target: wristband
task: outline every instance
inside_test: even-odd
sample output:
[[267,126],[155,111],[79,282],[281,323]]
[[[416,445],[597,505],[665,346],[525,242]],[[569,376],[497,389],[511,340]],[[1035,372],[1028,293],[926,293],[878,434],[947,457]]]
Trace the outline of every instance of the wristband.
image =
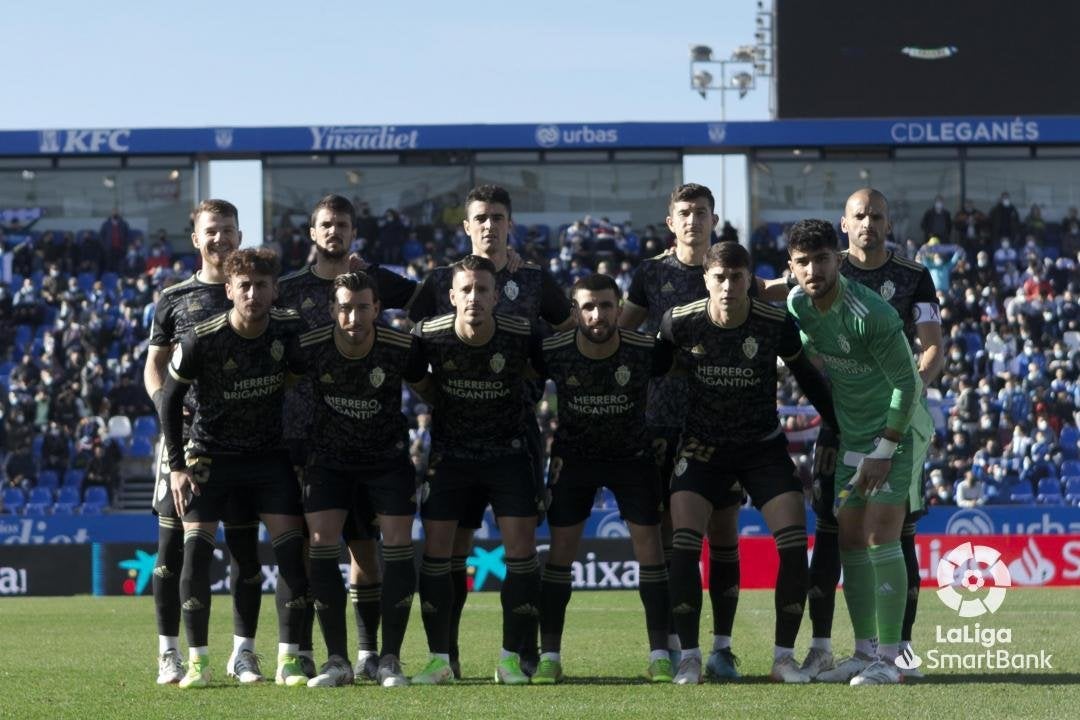
[[884,438],[881,438],[873,451],[866,456],[867,459],[891,459],[897,450],[898,443]]

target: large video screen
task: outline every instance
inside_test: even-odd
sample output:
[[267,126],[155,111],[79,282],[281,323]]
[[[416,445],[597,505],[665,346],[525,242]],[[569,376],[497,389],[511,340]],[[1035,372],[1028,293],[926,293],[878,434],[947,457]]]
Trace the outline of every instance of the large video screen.
[[992,115],[1080,115],[1080,94],[1072,88],[1080,71],[1080,3],[1003,0],[909,0],[885,2],[858,0],[776,0],[777,110],[780,118],[955,116]]

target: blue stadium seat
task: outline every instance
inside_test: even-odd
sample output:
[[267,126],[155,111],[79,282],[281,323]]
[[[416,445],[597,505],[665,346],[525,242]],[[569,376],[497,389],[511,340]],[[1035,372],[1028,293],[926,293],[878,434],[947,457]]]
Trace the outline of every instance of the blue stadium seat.
[[48,515],[50,510],[52,509],[53,504],[51,501],[47,503],[42,503],[28,502],[24,511],[24,515],[39,517]]
[[53,505],[52,512],[53,516],[69,516],[74,515],[77,504],[57,502]]
[[57,498],[57,504],[69,504],[74,506],[80,504],[81,500],[79,487],[72,486],[65,486],[60,488]]
[[1066,459],[1073,460],[1080,459],[1080,448],[1077,447],[1077,442],[1080,441],[1080,429],[1072,425],[1066,425],[1061,431],[1059,439],[1059,443],[1063,455]]
[[31,325],[21,324],[16,326],[14,338],[14,341],[17,346],[24,347],[33,339],[34,330]]
[[87,504],[89,503],[84,503],[81,508],[81,515],[103,515],[104,505],[99,503]]
[[38,475],[36,487],[48,489],[51,492],[56,490],[60,484],[60,478],[57,472],[50,470],[42,470]]
[[775,279],[777,275],[776,269],[769,263],[759,263],[754,270],[754,274],[759,278],[765,280]]
[[38,486],[31,489],[28,501],[28,506],[31,504],[44,504],[51,505],[53,502],[53,489]]
[[85,476],[85,471],[77,468],[70,468],[64,474],[61,492],[66,489],[73,489],[77,491],[81,489]]
[[15,366],[15,362],[9,360],[4,362],[0,363],[0,375],[10,375]]
[[43,435],[38,434],[33,437],[31,445],[31,450],[32,454],[36,459],[40,459],[42,452],[44,437]]
[[1064,476],[1080,476],[1080,460],[1066,460],[1061,464],[1060,474],[1064,480]]
[[133,436],[138,437],[154,438],[158,433],[158,421],[156,416],[152,415],[144,415],[136,418],[133,427]]
[[149,438],[142,436],[137,436],[132,438],[131,444],[126,454],[128,457],[139,458],[149,458],[153,456],[154,452],[153,444]]
[[80,272],[77,277],[78,286],[84,293],[88,293],[91,290],[96,279],[93,273],[89,272]]
[[118,274],[114,272],[106,272],[101,275],[102,283],[106,291],[111,294],[115,293],[116,285],[119,278]]
[[1035,498],[1030,486],[1022,482],[1019,485],[1013,486],[1009,494],[1011,504],[1034,504]]
[[1037,489],[1037,501],[1040,504],[1053,505],[1060,505],[1063,501],[1060,482],[1055,478],[1044,478],[1039,481]]
[[13,515],[20,514],[26,506],[26,498],[24,492],[19,487],[5,487],[2,495],[3,507],[3,514],[8,515]]
[[1080,475],[1070,475],[1062,478],[1065,496],[1064,497],[1066,504],[1073,505],[1080,504]]

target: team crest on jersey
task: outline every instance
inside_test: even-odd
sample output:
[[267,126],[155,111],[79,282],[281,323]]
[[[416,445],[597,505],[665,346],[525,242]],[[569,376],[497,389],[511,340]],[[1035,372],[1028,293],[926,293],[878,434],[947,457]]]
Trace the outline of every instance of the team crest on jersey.
[[334,380],[333,376],[329,373],[324,373],[320,378],[320,382],[326,384],[333,384]]
[[673,285],[669,282],[665,282],[663,286],[662,286],[660,290],[662,294],[668,294],[676,292],[676,290]]
[[187,307],[190,312],[195,312],[199,311],[203,309],[201,303],[197,300],[192,300]]
[[757,354],[759,345],[756,339],[752,336],[748,336],[742,343],[742,350],[748,359],[753,359]]
[[706,351],[702,345],[698,344],[691,348],[690,352],[693,356],[698,357],[703,357],[706,353]]
[[284,354],[284,347],[280,340],[274,340],[270,349],[270,354],[275,361],[280,361]]
[[851,345],[846,336],[842,335],[837,335],[837,342],[841,350],[845,353],[850,353],[851,349]]
[[237,370],[238,366],[236,362],[232,358],[228,358],[223,366],[224,371],[229,372],[233,372]]
[[489,364],[493,372],[498,373],[502,372],[505,366],[505,357],[500,353],[495,353],[491,358]]
[[686,472],[688,465],[687,461],[685,457],[680,457],[680,458],[675,466],[674,471],[675,475],[680,476]]
[[520,288],[514,280],[508,280],[503,288],[503,293],[510,301],[516,300],[520,292]]
[[576,387],[580,386],[579,380],[572,374],[567,381],[567,385],[571,387]]
[[615,380],[620,386],[624,386],[629,382],[631,375],[630,369],[627,366],[623,365],[617,368],[615,372]]
[[375,367],[369,374],[369,381],[374,388],[379,388],[383,383],[386,377],[385,373],[381,367]]
[[301,305],[301,309],[305,310],[309,310],[315,306],[315,302],[310,298],[305,298]]
[[884,300],[888,301],[892,299],[895,294],[896,290],[895,284],[890,280],[886,280],[881,286],[880,290],[880,294]]

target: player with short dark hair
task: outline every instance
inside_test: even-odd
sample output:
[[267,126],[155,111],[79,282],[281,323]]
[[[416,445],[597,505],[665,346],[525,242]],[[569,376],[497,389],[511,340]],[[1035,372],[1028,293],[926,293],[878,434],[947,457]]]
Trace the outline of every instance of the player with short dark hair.
[[792,226],[789,235],[789,267],[799,284],[788,296],[788,310],[798,319],[802,333],[824,363],[830,377],[841,437],[834,481],[834,510],[839,526],[839,552],[844,574],[844,590],[856,640],[855,655],[818,675],[816,679],[860,685],[900,683],[901,676],[896,664],[904,619],[908,579],[900,538],[907,514],[922,507],[922,465],[934,427],[922,395],[922,383],[896,311],[876,291],[844,277],[839,270],[838,238],[832,224],[822,220],[803,220]]
[[[172,354],[160,404],[160,415],[167,452],[173,500],[185,524],[184,560],[180,588],[191,661],[179,687],[206,687],[210,681],[208,634],[210,599],[210,571],[217,523],[236,517],[260,516],[270,532],[279,568],[278,582],[286,590],[278,595],[279,645],[277,683],[294,687],[307,683],[297,655],[304,606],[307,602],[308,584],[304,569],[300,497],[290,461],[281,449],[282,395],[286,376],[298,363],[299,318],[295,312],[272,307],[280,265],[273,251],[248,249],[232,252],[225,261],[226,293],[234,308],[198,324],[182,337]],[[193,385],[197,407],[188,444],[184,445],[181,415],[184,395]]]
[[[708,297],[701,265],[713,239],[713,229],[720,219],[715,214],[715,200],[709,187],[695,183],[687,183],[674,189],[669,197],[667,227],[675,236],[675,250],[642,261],[633,277],[619,322],[621,327],[636,329],[642,326],[650,335],[657,332],[664,314],[668,309]],[[718,679],[737,678],[736,659],[731,650],[731,635],[739,593],[739,566],[737,520],[743,492],[735,491],[726,505],[715,513],[708,534],[710,541],[710,596],[713,614],[714,644],[707,663],[708,674]],[[687,378],[677,375],[653,379],[650,390],[647,417],[660,474],[662,497],[665,504],[661,525],[665,556],[670,563],[672,548],[670,505],[670,480],[680,433],[686,415],[687,399]],[[672,665],[679,665],[679,639],[672,624],[669,637]]]
[[417,382],[427,373],[412,336],[375,324],[381,310],[376,284],[366,273],[341,274],[334,279],[329,312],[335,323],[303,334],[299,341],[316,400],[303,479],[304,504],[311,542],[309,557],[312,590],[329,656],[319,675],[308,681],[309,687],[336,686],[352,682],[353,672],[346,657],[345,600],[338,563],[339,543],[350,510],[358,504],[375,509],[384,541],[385,584],[380,593],[383,619],[383,653],[375,676],[386,687],[406,684],[399,658],[416,583],[411,532],[416,506],[415,471],[408,457],[406,420],[401,411],[401,382]]
[[[532,263],[519,264],[519,259],[509,246],[509,236],[513,226],[511,200],[507,190],[497,185],[480,185],[470,190],[465,201],[466,218],[462,224],[471,241],[472,254],[486,258],[494,264],[497,296],[495,313],[525,317],[539,333],[546,334],[548,325],[559,331],[573,327],[570,304],[563,291],[549,272]],[[471,550],[473,532],[481,527],[489,499],[476,489],[465,510],[455,537],[451,574],[455,595],[451,618],[450,658],[456,677],[460,677],[458,630],[461,615],[467,596],[466,560]],[[439,267],[426,276],[409,308],[409,318],[415,321],[455,311],[449,300],[453,271],[451,267]],[[528,423],[527,438],[534,461],[534,472],[538,488],[543,484],[543,444],[540,429],[534,418]],[[522,652],[522,666],[529,673],[537,662],[535,631],[530,631]],[[525,401],[530,414],[543,394],[543,386],[534,384]]]
[[647,675],[655,682],[671,682],[673,674],[667,647],[669,608],[666,569],[659,530],[659,483],[644,418],[650,378],[666,373],[672,365],[671,347],[645,335],[617,327],[622,292],[610,276],[595,274],[579,279],[570,291],[578,328],[549,337],[543,344],[543,366],[537,372],[552,379],[558,388],[558,423],[551,454],[548,488],[551,497],[548,512],[551,540],[547,564],[543,570],[540,601],[541,655],[537,671],[531,678],[533,684],[554,684],[562,679],[561,644],[566,611],[571,595],[571,564],[577,556],[582,531],[598,490],[605,485],[615,493],[623,520],[627,522],[639,571],[639,585],[650,651]]
[[473,254],[454,264],[450,300],[456,313],[422,321],[414,330],[432,374],[416,387],[427,398],[434,398],[431,462],[422,495],[421,515],[424,521],[425,544],[419,582],[422,614],[432,656],[427,666],[411,680],[415,684],[445,684],[454,680],[450,662],[450,616],[455,594],[450,575],[455,530],[476,490],[491,502],[503,541],[507,571],[501,593],[503,614],[502,651],[495,675],[498,683],[527,684],[530,678],[521,671],[519,649],[536,622],[539,587],[535,541],[536,518],[543,501],[534,478],[526,436],[526,423],[535,421],[526,410],[526,376],[539,352],[539,339],[526,319],[493,313],[497,298],[494,263],[485,258]]
[[[308,330],[326,325],[332,297],[332,285],[337,277],[359,267],[359,263],[349,255],[350,246],[356,235],[354,207],[348,199],[332,193],[320,199],[312,209],[309,234],[316,251],[315,262],[280,278],[278,305],[298,311]],[[374,511],[362,504],[366,497],[360,497],[361,505],[356,510],[363,522],[345,521],[345,538],[350,550],[349,594],[354,610],[358,636],[357,661],[354,670],[355,676],[375,680],[378,667],[378,630],[380,618],[381,575],[376,544],[378,529],[373,525]],[[302,475],[315,405],[313,385],[306,375],[286,391],[284,438],[295,466]],[[403,308],[418,288],[416,283],[382,267],[370,266],[366,274],[378,292],[382,308]],[[301,645],[301,659],[310,675],[314,677],[314,662],[311,657],[313,612],[308,613]]]
[[[848,250],[840,253],[840,274],[878,292],[898,313],[904,324],[904,333],[915,355],[923,384],[926,388],[937,379],[943,366],[942,337],[939,302],[933,280],[928,270],[918,262],[901,257],[887,248],[886,239],[891,229],[887,198],[877,190],[865,187],[848,196],[840,226],[848,237]],[[814,678],[837,668],[831,648],[831,632],[837,585],[841,571],[838,547],[838,526],[833,511],[833,486],[839,439],[828,427],[822,427],[814,447],[813,508],[817,517],[814,548],[810,566],[811,582],[808,602],[813,631],[810,650],[801,667]],[[915,545],[916,522],[926,511],[922,509],[909,512],[901,533],[901,545],[907,570],[908,590],[901,636],[901,651],[911,653],[912,630],[916,614],[921,581]],[[770,289],[776,285],[780,294],[769,294],[782,299],[796,283],[790,278],[769,282]],[[922,676],[918,668],[901,668],[901,674],[911,677]],[[844,679],[844,671],[836,679]]]
[[[238,225],[238,210],[231,202],[208,198],[195,209],[192,242],[200,255],[202,267],[185,281],[164,289],[157,304],[152,324],[144,376],[144,386],[160,412],[170,353],[183,336],[197,324],[231,308],[225,289],[224,261],[238,247],[243,237]],[[179,586],[184,549],[184,531],[169,489],[169,471],[163,437],[155,459],[156,479],[153,506],[159,522],[159,544],[152,584],[159,631],[159,684],[179,682],[184,676],[178,638],[181,614]],[[225,539],[232,558],[230,572],[234,614],[234,642],[226,667],[227,674],[245,684],[263,679],[254,645],[262,597],[262,571],[257,552],[258,536],[258,517],[232,519],[225,527]],[[195,410],[195,393],[186,396],[185,433]]]
[[780,560],[775,593],[776,616],[774,658],[770,679],[781,682],[808,682],[794,658],[794,646],[802,616],[808,584],[806,523],[801,488],[776,409],[777,357],[782,359],[827,421],[834,421],[826,383],[804,354],[794,319],[782,310],[749,297],[752,275],[749,253],[738,243],[720,243],[708,249],[703,264],[708,298],[666,312],[659,331],[662,339],[678,347],[688,373],[689,402],[671,482],[674,543],[670,582],[672,610],[682,647],[681,661],[674,679],[676,684],[699,684],[703,677],[698,635],[701,606],[701,580],[698,566],[703,538],[715,510],[731,504],[732,488],[741,486],[759,509],[775,539]]

